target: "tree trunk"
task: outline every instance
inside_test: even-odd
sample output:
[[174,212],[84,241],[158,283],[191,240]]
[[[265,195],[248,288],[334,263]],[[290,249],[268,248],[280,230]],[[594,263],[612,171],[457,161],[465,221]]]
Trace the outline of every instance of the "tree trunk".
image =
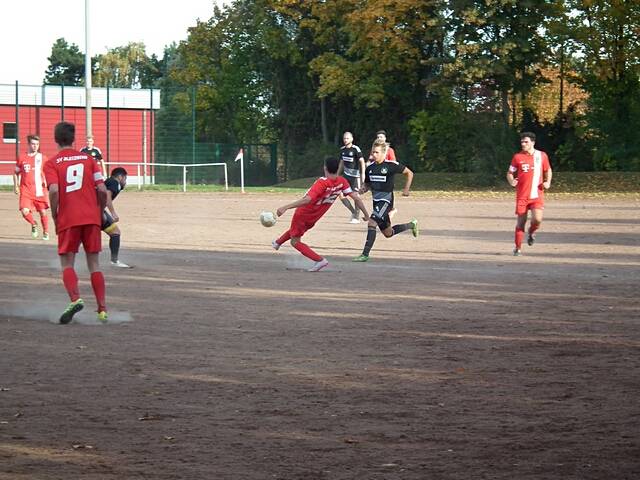
[[321,122],[322,136],[324,143],[330,143],[327,122],[326,101],[326,97],[320,98],[321,104]]

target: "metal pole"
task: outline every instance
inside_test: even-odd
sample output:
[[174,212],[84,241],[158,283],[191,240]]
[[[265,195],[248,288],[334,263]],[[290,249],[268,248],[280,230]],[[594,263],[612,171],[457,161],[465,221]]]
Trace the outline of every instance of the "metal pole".
[[142,131],[143,129],[142,136],[142,152],[144,168],[143,181],[146,185],[147,167],[147,161],[148,163],[147,154],[147,118],[146,111],[142,109]]
[[88,136],[92,135],[92,110],[91,91],[92,83],[91,60],[89,36],[90,24],[89,20],[90,16],[90,0],[85,0],[85,82],[86,104],[86,135]]
[[19,141],[20,137],[19,124],[19,85],[17,80],[15,83],[15,115],[16,133],[15,156],[16,161],[18,160],[20,152],[19,151]]
[[110,153],[110,90],[109,83],[107,83],[106,92],[106,150],[106,157],[110,163],[111,160]]
[[64,107],[65,103],[64,98],[64,81],[61,85],[61,121],[64,121]]
[[183,192],[186,192],[186,166],[183,166]]
[[[196,88],[194,85],[192,88],[192,164],[196,163]],[[195,167],[193,173],[192,183],[195,183]]]

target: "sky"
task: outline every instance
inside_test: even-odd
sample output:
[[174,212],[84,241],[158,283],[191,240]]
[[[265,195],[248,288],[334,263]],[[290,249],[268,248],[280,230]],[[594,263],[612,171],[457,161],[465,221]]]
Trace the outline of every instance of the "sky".
[[[3,19],[0,31],[0,83],[42,85],[53,43],[59,38],[64,38],[69,43],[76,44],[81,52],[85,52],[84,22],[85,18],[85,0],[66,0],[62,2],[47,0],[15,0],[3,7]],[[197,19],[205,21],[212,17],[214,4],[222,5],[224,0],[183,0],[166,2],[158,0],[87,0],[89,4],[89,15],[90,32],[89,43],[92,56],[107,52],[108,49],[126,45],[131,42],[144,42],[148,56],[155,54],[162,58],[164,46],[187,38],[187,29],[196,24]]]

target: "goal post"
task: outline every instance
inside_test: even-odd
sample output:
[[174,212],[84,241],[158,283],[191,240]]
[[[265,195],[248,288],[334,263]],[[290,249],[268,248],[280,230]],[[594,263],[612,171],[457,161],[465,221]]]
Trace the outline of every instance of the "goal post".
[[223,162],[190,164],[127,162],[107,162],[109,170],[114,166],[124,166],[128,171],[128,177],[132,183],[136,183],[138,190],[142,189],[144,185],[171,184],[176,185],[181,184],[183,193],[187,191],[187,185],[224,185],[226,192],[229,188],[227,164]]

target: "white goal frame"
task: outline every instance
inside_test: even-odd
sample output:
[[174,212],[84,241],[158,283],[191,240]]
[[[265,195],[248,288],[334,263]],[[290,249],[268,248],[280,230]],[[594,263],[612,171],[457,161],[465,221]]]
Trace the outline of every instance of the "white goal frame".
[[[155,176],[146,174],[150,167],[158,166],[167,167],[173,167],[182,168],[182,191],[187,192],[187,170],[191,167],[218,166],[223,166],[224,176],[225,190],[229,191],[228,182],[228,173],[227,164],[223,162],[215,163],[182,164],[162,163],[136,162],[121,162],[104,162],[108,167],[115,166],[136,166],[136,177],[138,190],[142,189],[145,184],[155,185]],[[6,164],[15,165],[15,161],[0,161],[0,164]],[[134,177],[129,173],[128,178]]]

